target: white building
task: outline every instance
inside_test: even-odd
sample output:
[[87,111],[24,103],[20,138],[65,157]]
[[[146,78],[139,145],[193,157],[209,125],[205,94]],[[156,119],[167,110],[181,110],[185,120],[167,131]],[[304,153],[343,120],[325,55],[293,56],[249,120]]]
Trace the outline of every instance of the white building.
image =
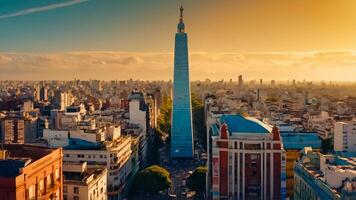
[[337,151],[341,151],[356,152],[356,119],[352,120],[354,121],[346,122],[335,122],[334,129],[334,150]]
[[68,145],[69,144],[69,140],[68,137],[69,131],[65,130],[58,130],[44,129],[43,134],[43,139],[44,139],[48,142],[48,146],[52,148],[63,147]]
[[79,200],[83,199],[88,200],[107,200],[108,196],[107,195],[107,170],[105,167],[92,169],[88,169],[86,162],[81,163],[77,163],[63,162],[63,175],[64,179],[63,184],[63,200]]
[[143,130],[143,133],[146,133],[147,127],[147,119],[146,115],[147,113],[147,109],[144,100],[143,94],[139,92],[133,92],[131,96],[130,95],[129,110],[129,115],[130,123],[137,124],[139,124]]
[[309,130],[317,132],[320,137],[324,139],[326,139],[332,137],[332,134],[334,126],[333,122],[334,122],[332,117],[330,117],[329,113],[325,111],[323,111],[319,114],[321,115],[313,115],[309,116],[307,125]]
[[343,153],[339,152],[336,154],[331,154],[325,155],[318,152],[313,152],[310,147],[305,147],[303,150],[303,157],[295,164],[294,173],[294,194],[293,198],[296,200],[312,199],[311,200],[323,199],[327,200],[342,199],[356,199],[356,163],[352,154],[344,152]]
[[121,195],[126,183],[127,178],[131,175],[132,170],[131,161],[131,156],[132,152],[131,147],[131,137],[121,136],[118,140],[104,142],[99,145],[91,143],[81,140],[74,140],[77,142],[74,144],[71,143],[69,146],[64,147],[63,153],[64,155],[63,160],[70,162],[87,162],[88,168],[96,168],[101,166],[105,166],[108,170],[108,176],[107,178],[109,199],[114,199],[121,198]]

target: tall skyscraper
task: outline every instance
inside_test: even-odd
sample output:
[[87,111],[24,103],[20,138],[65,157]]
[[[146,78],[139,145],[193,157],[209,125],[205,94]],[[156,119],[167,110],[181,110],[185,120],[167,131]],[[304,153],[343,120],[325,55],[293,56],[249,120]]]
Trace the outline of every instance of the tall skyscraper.
[[193,140],[192,117],[190,85],[189,73],[188,54],[187,35],[185,32],[185,26],[183,22],[183,8],[181,5],[180,12],[180,20],[177,28],[177,32],[175,38],[175,47],[174,70],[173,97],[173,110],[172,119],[171,142],[171,157],[176,158],[193,158]]

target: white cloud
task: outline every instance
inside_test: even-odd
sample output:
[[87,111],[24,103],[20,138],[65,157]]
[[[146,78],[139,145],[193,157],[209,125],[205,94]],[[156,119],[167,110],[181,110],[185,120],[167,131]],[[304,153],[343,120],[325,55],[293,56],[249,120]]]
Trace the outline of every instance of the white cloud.
[[[79,52],[70,52],[45,54],[25,53],[0,53],[0,79],[33,79],[37,80],[42,79],[63,79],[68,80],[76,78],[85,79],[93,79],[93,78],[106,80],[117,79],[126,79],[131,78],[149,80],[166,79],[164,80],[172,79],[173,75],[173,53],[114,52],[116,51],[81,51]],[[215,80],[223,78],[228,79],[232,78],[236,80],[237,76],[241,74],[247,79],[257,79],[261,78],[268,79],[285,80],[289,79],[308,80],[334,80],[355,81],[356,67],[356,53],[351,51],[338,51],[330,52],[276,52],[254,53],[214,53],[194,52],[190,54],[190,72],[192,80],[209,78]]]
[[0,20],[3,19],[19,16],[25,15],[33,13],[41,12],[45,11],[52,10],[64,7],[71,6],[77,4],[79,4],[90,0],[73,0],[71,1],[48,5],[47,6],[37,7],[27,9],[7,14],[1,15],[0,16]]

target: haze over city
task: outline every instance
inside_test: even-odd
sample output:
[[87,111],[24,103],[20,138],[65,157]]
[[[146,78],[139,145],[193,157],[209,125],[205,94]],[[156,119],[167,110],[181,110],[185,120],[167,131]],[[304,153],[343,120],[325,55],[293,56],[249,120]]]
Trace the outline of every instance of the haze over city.
[[[170,0],[119,0],[98,1],[94,0],[68,0],[64,1],[42,0],[36,1],[6,0],[0,2],[0,80],[63,80],[82,79],[121,80],[131,78],[145,80],[171,80],[173,71],[173,36],[176,30],[172,23],[177,20],[176,8],[180,1]],[[243,74],[246,79],[284,80],[335,81],[355,81],[356,67],[356,28],[354,23],[356,2],[352,0],[335,1],[329,0],[305,0],[297,1],[289,0],[257,1],[205,0],[185,0],[187,30],[189,34],[190,70],[192,80],[205,80],[236,79],[239,74]]]

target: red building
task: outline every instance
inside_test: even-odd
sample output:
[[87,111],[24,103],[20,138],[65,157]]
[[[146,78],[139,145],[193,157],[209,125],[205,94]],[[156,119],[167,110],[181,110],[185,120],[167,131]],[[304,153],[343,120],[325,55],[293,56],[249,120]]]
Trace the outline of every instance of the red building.
[[0,200],[32,200],[37,199],[62,200],[62,149],[54,149],[29,145],[17,144],[4,144],[4,150],[0,150]]
[[284,155],[279,132],[276,127],[272,127],[254,118],[239,116],[241,115],[222,115],[217,122],[211,126],[211,139],[209,144],[208,177],[207,194],[210,199],[222,200],[227,199],[246,200],[250,199],[257,200],[268,200],[281,199],[282,183],[282,159],[284,159]]

